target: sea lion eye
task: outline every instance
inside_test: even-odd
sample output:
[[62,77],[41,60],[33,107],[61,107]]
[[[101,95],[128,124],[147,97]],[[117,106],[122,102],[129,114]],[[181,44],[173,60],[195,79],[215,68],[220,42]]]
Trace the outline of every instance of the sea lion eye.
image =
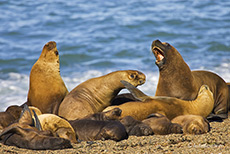
[[55,51],[55,55],[57,56],[59,54],[58,51]]
[[170,45],[170,44],[166,42],[165,44],[168,48]]
[[133,75],[132,73],[130,76],[131,79],[134,79],[135,77],[134,73]]

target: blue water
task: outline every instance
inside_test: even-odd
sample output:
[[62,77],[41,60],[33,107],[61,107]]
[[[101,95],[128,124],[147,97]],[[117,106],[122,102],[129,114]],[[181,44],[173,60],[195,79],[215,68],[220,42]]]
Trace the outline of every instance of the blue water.
[[73,89],[78,84],[90,78],[102,75],[117,70],[132,69],[136,69],[141,71],[147,75],[147,82],[139,88],[149,95],[154,95],[158,79],[158,69],[155,63],[155,58],[150,51],[150,47],[153,40],[158,39],[164,42],[168,42],[176,47],[190,67],[192,69],[210,70],[218,74],[226,81],[230,81],[230,1],[226,0],[213,1],[211,0],[156,0],[152,1],[146,0],[131,0],[127,1],[117,0],[109,0],[105,1],[99,0],[84,1],[42,0],[37,1],[23,0],[0,0],[0,111],[4,111],[6,107],[13,104],[21,104],[26,101],[29,84],[29,74],[33,65],[40,55],[44,44],[51,40],[57,42],[57,47],[60,54],[61,74],[69,90]]

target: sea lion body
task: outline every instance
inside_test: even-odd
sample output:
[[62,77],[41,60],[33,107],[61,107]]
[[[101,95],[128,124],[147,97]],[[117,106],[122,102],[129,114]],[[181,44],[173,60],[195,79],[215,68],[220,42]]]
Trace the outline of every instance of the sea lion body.
[[183,128],[183,133],[186,134],[201,134],[206,133],[210,131],[210,127],[209,123],[206,118],[202,117],[203,116],[193,115],[183,115],[176,117],[170,121],[173,123],[176,123],[181,125]]
[[[1,132],[0,136],[3,140],[3,144],[12,146],[16,146],[20,148],[23,148],[37,150],[46,150],[50,149],[51,150],[67,148],[71,148],[72,146],[69,140],[57,137],[50,136],[50,132],[46,131],[40,131],[37,124],[35,128],[33,124],[34,124],[31,112],[27,106],[26,105],[23,109],[21,116],[18,122],[12,124],[7,127]],[[35,120],[39,122],[36,118],[36,116],[35,115]],[[34,114],[36,115],[35,111]]]
[[132,70],[125,70],[123,71],[116,71],[103,76],[90,79],[82,83],[72,90],[64,99],[60,105],[58,115],[65,118],[69,120],[81,119],[87,116],[88,115],[95,113],[100,112],[106,107],[110,105],[111,100],[120,92],[120,90],[124,88],[124,85],[120,83],[120,80],[124,80],[128,81],[134,85],[137,86],[143,84],[145,81],[145,75],[142,73],[138,71]]
[[16,105],[11,105],[13,106],[9,106],[4,112],[0,112],[0,131],[4,128],[6,127],[17,120],[18,119],[19,119],[22,109],[21,107]]
[[54,136],[56,136],[67,139],[74,143],[77,143],[75,132],[74,130],[68,121],[56,115],[52,114],[42,114],[37,116],[41,124],[42,130],[46,131],[47,130],[52,132]]
[[68,91],[60,75],[59,55],[56,47],[56,43],[52,41],[47,43],[46,43],[39,58],[33,66],[31,70],[30,77],[30,82],[28,96],[27,101],[27,105],[35,106],[36,107],[40,109],[42,113],[52,113],[57,114],[57,111],[59,106],[61,102],[68,93]]
[[178,124],[173,123],[165,116],[158,113],[154,113],[156,114],[151,114],[151,116],[150,116],[146,119],[142,120],[142,122],[150,126],[155,135],[159,135],[176,134],[181,134],[183,133],[182,128],[182,126]]
[[134,119],[134,118],[130,116],[127,116],[121,119],[120,120],[121,123],[125,126],[126,132],[127,132],[129,136],[146,136],[153,135],[153,132],[150,126],[140,121]]
[[[153,113],[159,113],[164,115],[171,120],[172,119],[180,115],[190,115],[188,114],[200,115],[204,117],[206,117],[210,114],[213,109],[214,105],[214,102],[213,95],[209,88],[205,85],[201,86],[198,95],[196,99],[192,101],[187,101],[179,99],[172,97],[168,97],[158,96],[152,97],[144,95],[139,89],[130,84],[126,82],[127,84],[125,85],[128,90],[138,98],[143,101],[141,102],[129,102],[122,104],[118,106],[110,106],[106,108],[103,112],[110,110],[114,108],[120,108],[122,111],[121,118],[127,116],[131,116],[137,120],[143,120],[147,118],[147,116]],[[136,92],[137,94],[134,93]]]
[[210,118],[214,116],[218,116],[222,118],[227,118],[228,112],[228,105],[229,103],[228,88],[225,81],[221,77],[214,73],[207,71],[191,71],[189,67],[185,62],[179,52],[171,45],[167,43],[162,43],[158,40],[154,40],[152,44],[152,50],[156,58],[156,64],[159,68],[160,74],[156,92],[154,96],[165,96],[174,97],[185,100],[194,100],[197,96],[200,87],[205,84],[209,87],[213,94],[215,103],[214,104],[214,108]]
[[117,141],[118,141],[129,138],[128,137],[128,135],[126,131],[124,126],[118,121],[108,121],[92,120],[83,119],[79,120],[71,120],[70,123],[74,129],[76,133],[78,140],[86,141],[103,140],[107,140],[109,139]]

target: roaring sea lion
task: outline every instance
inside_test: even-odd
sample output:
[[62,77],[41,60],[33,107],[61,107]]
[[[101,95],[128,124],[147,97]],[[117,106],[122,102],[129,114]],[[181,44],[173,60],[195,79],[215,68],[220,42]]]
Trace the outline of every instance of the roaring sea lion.
[[155,135],[159,135],[176,134],[181,134],[183,133],[182,128],[182,126],[178,124],[172,123],[167,117],[163,115],[158,113],[153,113],[155,114],[152,114],[142,121],[144,123],[150,126]]
[[[23,148],[37,150],[49,150],[47,149],[53,150],[67,148],[71,148],[72,146],[69,140],[57,137],[52,137],[49,131],[39,131],[40,128],[37,127],[38,122],[34,128],[34,124],[33,119],[30,112],[30,110],[26,107],[25,107],[22,112],[21,116],[18,122],[12,124],[4,129],[0,135],[0,136],[3,140],[3,144],[12,146],[16,146],[20,148]],[[34,120],[38,121],[40,120],[36,119]],[[34,114],[36,115],[35,111]]]
[[146,95],[137,88],[131,84],[125,81],[121,81],[125,86],[135,97],[141,101],[142,102],[129,102],[122,104],[118,106],[110,106],[106,108],[103,112],[110,110],[114,108],[120,108],[122,111],[121,118],[127,116],[131,116],[137,120],[144,120],[149,115],[153,113],[159,113],[164,115],[171,120],[172,119],[180,115],[190,115],[188,114],[200,115],[204,117],[206,117],[210,114],[213,109],[214,104],[213,95],[208,86],[204,85],[201,86],[196,99],[192,101],[187,101],[179,99],[172,97],[159,96],[151,97]]
[[58,108],[60,104],[64,98],[68,93],[68,91],[60,75],[59,55],[56,47],[56,43],[53,41],[49,41],[51,42],[46,43],[39,58],[33,66],[30,73],[30,82],[28,96],[26,104],[29,105],[34,106],[40,109],[42,113],[52,113],[57,114]]
[[127,116],[123,118],[119,121],[125,126],[126,130],[126,132],[127,132],[129,136],[146,136],[153,135],[153,132],[150,126],[140,121],[136,120],[132,117],[131,116]]
[[74,130],[68,121],[56,115],[52,114],[42,114],[37,116],[41,124],[42,130],[46,131],[47,130],[52,132],[53,134],[53,136],[55,136],[67,139],[74,143],[77,143],[75,132]]
[[201,134],[206,133],[210,131],[210,127],[209,123],[206,118],[202,117],[203,116],[193,115],[183,115],[176,117],[170,121],[173,123],[176,123],[181,125],[183,128],[183,133],[186,134]]
[[158,40],[154,40],[152,44],[152,51],[156,58],[156,64],[159,68],[159,79],[155,96],[164,96],[175,97],[179,99],[188,100],[194,100],[197,96],[200,87],[205,84],[209,87],[213,94],[214,100],[214,108],[212,112],[208,118],[211,118],[217,116],[224,119],[228,117],[228,102],[229,104],[228,88],[225,81],[221,77],[214,73],[206,71],[191,71],[189,67],[185,62],[179,52],[173,46],[168,43],[163,43]]
[[128,135],[126,131],[124,126],[118,121],[113,121],[115,120],[110,121],[92,120],[84,119],[80,119],[82,120],[71,120],[69,121],[76,133],[78,140],[86,141],[103,140],[113,140],[118,141],[129,138],[128,137]]
[[22,109],[21,107],[16,105],[11,105],[13,106],[9,106],[5,111],[6,112],[0,112],[0,132],[3,128],[7,127],[10,124],[14,122],[18,119],[19,119]]
[[145,83],[145,75],[142,73],[138,71],[134,70],[125,70],[121,71],[116,71],[103,76],[90,79],[82,83],[73,89],[64,99],[60,105],[58,115],[67,119],[68,120],[82,119],[88,115],[95,113],[100,112],[106,107],[110,105],[111,100],[124,88],[124,86],[120,81],[120,80],[124,80],[129,82],[133,84],[135,86],[141,85]]

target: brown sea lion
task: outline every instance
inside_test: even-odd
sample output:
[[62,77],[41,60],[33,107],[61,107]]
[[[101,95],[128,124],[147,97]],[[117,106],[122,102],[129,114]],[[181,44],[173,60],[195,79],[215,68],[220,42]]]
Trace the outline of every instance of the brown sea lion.
[[[52,137],[50,133],[51,132],[43,131],[39,131],[39,128],[33,127],[33,119],[31,115],[30,111],[28,108],[24,108],[21,116],[18,123],[13,123],[13,124],[5,128],[1,134],[0,133],[0,138],[4,139],[3,140],[3,144],[12,146],[16,146],[20,148],[23,148],[37,150],[46,150],[51,149],[51,150],[67,148],[71,148],[72,146],[69,140],[57,137]],[[39,121],[38,119],[35,120]]]
[[183,128],[184,135],[185,134],[201,134],[206,133],[210,131],[210,127],[209,123],[206,118],[202,117],[203,116],[193,115],[183,115],[176,117],[170,121],[173,123],[175,123],[180,124]]
[[6,112],[0,112],[0,131],[4,128],[8,126],[8,125],[13,123],[14,122],[18,119],[19,119],[22,109],[21,107],[16,105],[11,105],[13,106],[9,106],[5,111]]
[[159,113],[164,115],[171,120],[172,119],[180,115],[190,115],[188,114],[200,115],[204,117],[206,117],[210,114],[213,109],[214,104],[213,95],[209,88],[205,85],[201,86],[196,99],[192,101],[187,101],[179,99],[172,97],[163,97],[158,96],[152,97],[146,95],[137,88],[131,84],[125,81],[121,81],[130,92],[138,99],[143,102],[129,102],[122,104],[118,106],[110,106],[103,110],[103,112],[110,110],[114,108],[120,108],[122,111],[121,118],[127,116],[131,116],[137,120],[144,120],[149,115],[153,113]]
[[145,75],[142,73],[138,71],[132,70],[125,70],[121,71],[116,71],[103,76],[90,79],[82,83],[72,90],[64,99],[60,105],[58,115],[65,118],[69,120],[81,119],[87,116],[88,115],[95,113],[100,112],[106,107],[110,105],[111,100],[124,88],[124,86],[120,81],[120,80],[124,80],[129,82],[133,84],[135,86],[141,85],[146,82],[145,81]]
[[182,126],[178,124],[172,123],[167,117],[163,115],[158,113],[154,113],[147,117],[149,118],[143,120],[142,122],[150,126],[155,135],[161,135],[174,134],[172,133],[177,134],[181,134],[183,133],[182,128]]
[[122,111],[122,110],[118,108],[114,108],[114,109],[104,112],[100,112],[93,114],[89,115],[82,119],[93,120],[105,121],[114,120],[118,120],[120,118]]
[[228,109],[227,109],[229,101],[228,93],[228,88],[225,81],[221,77],[214,73],[206,71],[191,71],[189,67],[185,62],[179,52],[173,46],[168,43],[163,43],[158,40],[154,40],[152,44],[152,51],[156,58],[156,64],[159,68],[159,79],[155,96],[164,96],[175,97],[179,99],[188,100],[194,100],[197,96],[200,87],[205,84],[209,87],[213,94],[215,103],[214,104],[214,108],[212,112],[208,118],[214,118],[217,116],[224,119],[228,117]]
[[153,135],[153,131],[150,126],[140,121],[134,119],[134,118],[130,116],[127,116],[123,118],[119,121],[125,126],[126,132],[127,132],[129,136],[146,136]]
[[53,133],[53,136],[55,136],[67,139],[74,143],[77,143],[75,132],[74,130],[68,121],[56,115],[52,114],[42,114],[37,116],[41,124],[42,130],[46,131],[47,130]]
[[60,104],[64,98],[68,93],[68,91],[60,75],[59,55],[56,47],[56,43],[53,41],[49,41],[51,42],[46,43],[39,58],[33,66],[30,73],[30,82],[28,96],[26,104],[29,105],[34,106],[40,109],[42,113],[52,113],[57,114],[58,108]]
[[128,137],[128,135],[126,131],[124,126],[118,121],[113,121],[115,120],[110,121],[92,120],[84,119],[80,119],[82,120],[71,120],[69,121],[76,133],[78,140],[86,141],[103,140],[113,140],[118,141],[129,138]]

